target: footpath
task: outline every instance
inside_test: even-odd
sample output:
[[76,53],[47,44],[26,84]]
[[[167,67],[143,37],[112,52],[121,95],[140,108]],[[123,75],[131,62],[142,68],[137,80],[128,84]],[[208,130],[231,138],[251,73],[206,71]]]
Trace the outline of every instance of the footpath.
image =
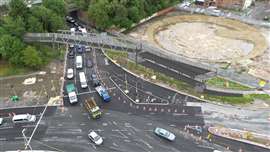
[[214,135],[228,139],[235,140],[246,144],[253,145],[268,149],[270,150],[270,136],[265,135],[256,133],[254,132],[250,132],[250,131],[234,129],[222,127],[209,127],[208,130],[212,135]]

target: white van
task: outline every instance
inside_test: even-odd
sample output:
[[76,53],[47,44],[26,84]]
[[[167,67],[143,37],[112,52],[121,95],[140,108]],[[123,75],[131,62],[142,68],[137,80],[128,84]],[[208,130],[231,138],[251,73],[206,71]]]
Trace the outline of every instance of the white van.
[[14,124],[15,123],[22,123],[31,122],[35,122],[36,120],[36,116],[35,115],[25,114],[21,114],[13,116],[12,120]]
[[71,35],[75,35],[75,33],[76,29],[74,28],[70,28]]
[[87,88],[87,81],[85,75],[85,73],[83,72],[79,72],[79,76],[82,89],[83,88]]
[[82,60],[82,56],[76,56],[76,67],[77,69],[81,69],[83,66]]

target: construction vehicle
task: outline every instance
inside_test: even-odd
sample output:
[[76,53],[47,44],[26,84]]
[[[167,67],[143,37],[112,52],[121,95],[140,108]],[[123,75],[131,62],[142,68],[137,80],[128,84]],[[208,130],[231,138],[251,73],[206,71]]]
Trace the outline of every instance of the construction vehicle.
[[106,89],[102,86],[99,86],[95,88],[99,95],[103,100],[104,102],[108,102],[112,99],[111,98],[108,93]]
[[87,110],[91,115],[92,118],[96,119],[101,117],[101,113],[102,114],[100,109],[97,105],[94,99],[92,98],[90,99],[86,99],[84,103],[84,105]]
[[68,94],[69,100],[71,104],[79,102],[78,101],[77,96],[75,91],[75,87],[73,83],[70,83],[66,85],[66,89]]

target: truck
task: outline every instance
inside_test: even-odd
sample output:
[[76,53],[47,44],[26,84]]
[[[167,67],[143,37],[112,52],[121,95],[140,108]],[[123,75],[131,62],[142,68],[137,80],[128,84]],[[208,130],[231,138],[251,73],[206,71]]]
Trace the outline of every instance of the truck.
[[88,99],[86,99],[84,103],[84,105],[87,110],[90,114],[93,119],[96,119],[101,117],[101,113],[102,114],[100,109],[97,105],[94,99],[92,98]]
[[71,104],[79,102],[78,101],[77,96],[75,91],[75,87],[73,83],[70,83],[66,85],[66,89],[68,94],[69,100]]
[[97,86],[95,89],[98,93],[101,98],[102,98],[104,102],[108,102],[112,99],[111,98],[106,89],[102,86]]

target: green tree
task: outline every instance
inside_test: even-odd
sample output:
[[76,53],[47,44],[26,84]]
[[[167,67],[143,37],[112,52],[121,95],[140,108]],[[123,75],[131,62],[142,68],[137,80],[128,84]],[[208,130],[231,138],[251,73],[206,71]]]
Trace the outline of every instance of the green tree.
[[3,27],[6,31],[12,35],[17,37],[21,37],[26,31],[25,26],[25,24],[22,18],[20,17],[12,18],[8,16],[4,18],[4,22]]
[[28,9],[26,3],[25,4],[24,0],[11,0],[9,4],[9,15],[12,17],[22,16],[24,19],[27,15]]
[[27,46],[22,52],[23,55],[22,56],[23,61],[26,66],[36,69],[40,68],[42,65],[42,61],[41,57],[40,57],[38,52],[37,52],[36,48],[35,48],[31,46]]
[[33,7],[31,10],[31,14],[32,12],[33,16],[37,18],[42,25],[42,27],[43,31],[54,32],[63,27],[64,27],[64,18],[58,15],[51,10],[43,6],[36,6],[38,7]]
[[30,9],[32,15],[37,18],[38,18],[42,25],[43,32],[44,31],[48,31],[49,25],[49,20],[50,16],[52,13],[53,12],[49,9],[43,6],[36,6],[32,8],[31,7],[31,11]]
[[43,26],[40,20],[34,16],[31,16],[27,18],[27,31],[30,32],[43,32],[44,30],[43,31]]
[[53,11],[57,14],[61,16],[65,16],[66,12],[66,10],[65,1],[63,0],[43,0],[43,5],[47,8]]
[[57,15],[54,13],[53,12],[50,16],[49,20],[49,24],[48,31],[51,32],[56,32],[58,30],[63,28],[65,23],[64,22],[63,18],[61,16]]
[[14,64],[18,65],[22,63],[21,57],[21,53],[24,47],[24,45],[21,40],[15,37],[5,34],[7,35],[2,35],[0,38],[0,53],[3,58],[7,60],[12,64]]
[[140,21],[141,16],[140,18],[140,12],[138,8],[134,6],[130,8],[129,8],[128,12],[128,16],[132,21],[136,23],[136,22]]
[[88,15],[92,21],[93,20],[95,23],[97,28],[101,29],[105,29],[111,26],[112,24],[111,18],[109,16],[109,1],[107,0],[100,0],[96,1],[91,1],[88,11]]
[[85,11],[87,11],[89,5],[91,0],[74,0],[75,4],[80,8]]

